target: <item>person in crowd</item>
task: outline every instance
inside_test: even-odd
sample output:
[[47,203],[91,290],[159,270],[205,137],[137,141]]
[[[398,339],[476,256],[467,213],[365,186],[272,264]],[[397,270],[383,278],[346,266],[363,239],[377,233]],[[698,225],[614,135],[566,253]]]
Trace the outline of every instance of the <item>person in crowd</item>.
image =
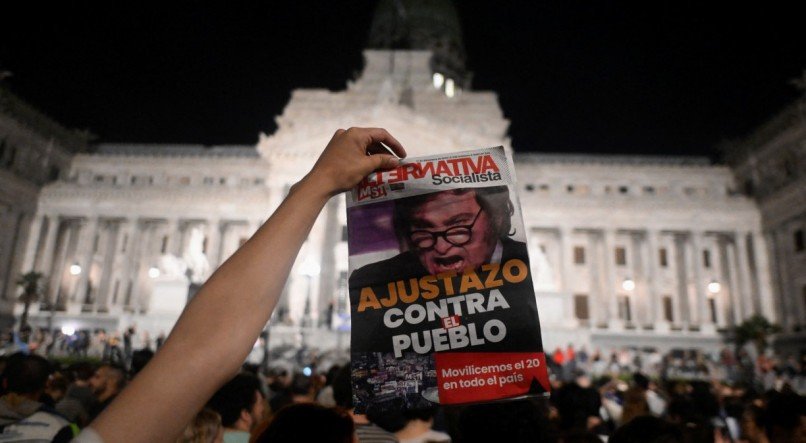
[[67,378],[60,371],[55,371],[50,376],[46,384],[45,392],[44,393],[40,400],[53,408],[66,394],[69,382]]
[[363,414],[356,414],[353,402],[350,365],[345,365],[335,377],[333,383],[333,395],[337,406],[347,410],[355,425],[356,433],[359,443],[373,442],[374,443],[381,443],[398,442],[395,435],[385,430],[376,424],[371,422],[367,416]]
[[678,427],[659,418],[650,416],[640,416],[631,420],[626,424],[615,431],[608,441],[608,443],[685,443],[683,432]]
[[220,415],[224,431],[223,442],[228,443],[246,443],[250,441],[251,433],[264,418],[265,406],[265,398],[260,389],[260,383],[257,377],[252,374],[242,372],[238,374],[218,390],[210,399],[206,406]]
[[541,442],[550,443],[558,441],[558,432],[552,426],[548,418],[548,409],[545,401],[538,399],[523,399],[492,404],[488,403],[468,406],[461,409],[459,420],[459,441],[466,443],[485,442]]
[[284,408],[275,415],[264,430],[260,431],[254,441],[258,443],[282,443],[305,442],[332,443],[353,443],[355,434],[353,421],[349,414],[338,408],[329,408],[309,402],[290,405]]
[[42,403],[40,399],[44,392],[51,369],[50,363],[41,356],[17,353],[10,356],[1,377],[4,394],[0,399],[0,441],[51,441],[60,434],[72,435],[72,431],[67,420],[60,416],[51,408]]
[[574,381],[565,384],[552,394],[552,400],[560,415],[559,430],[593,430],[603,422],[600,415],[601,398],[598,392],[593,388],[587,374],[582,371],[576,371]]
[[146,347],[147,348],[138,349],[132,353],[131,365],[129,373],[130,373],[130,378],[134,378],[135,375],[140,372],[153,357],[154,353],[151,349]]
[[88,363],[79,363],[69,366],[66,372],[72,380],[71,384],[68,388],[65,397],[55,405],[55,410],[71,422],[76,423],[82,427],[88,425],[90,411],[95,401],[90,381],[94,373],[92,365]]
[[126,384],[126,371],[122,367],[112,364],[104,364],[97,369],[89,381],[89,385],[95,399],[95,402],[90,409],[89,414],[89,420],[91,421],[110,405],[117,395],[122,391]]
[[221,416],[214,411],[208,408],[203,408],[192,420],[185,428],[181,435],[176,441],[176,443],[223,443],[224,430],[222,423]]
[[442,443],[451,441],[450,436],[443,432],[433,430],[434,418],[437,412],[437,407],[423,399],[413,407],[405,408],[402,413],[405,423],[401,429],[395,431],[395,435],[401,443]]

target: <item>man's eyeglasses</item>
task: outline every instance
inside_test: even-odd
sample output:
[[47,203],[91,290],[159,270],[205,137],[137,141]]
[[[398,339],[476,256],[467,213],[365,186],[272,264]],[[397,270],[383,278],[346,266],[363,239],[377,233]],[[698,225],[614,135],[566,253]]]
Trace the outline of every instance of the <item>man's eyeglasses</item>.
[[420,249],[427,249],[433,247],[440,236],[453,246],[461,246],[467,244],[472,239],[472,229],[483,209],[480,209],[475,216],[470,225],[455,226],[443,231],[436,231],[418,230],[412,231],[409,235],[411,241],[414,246]]

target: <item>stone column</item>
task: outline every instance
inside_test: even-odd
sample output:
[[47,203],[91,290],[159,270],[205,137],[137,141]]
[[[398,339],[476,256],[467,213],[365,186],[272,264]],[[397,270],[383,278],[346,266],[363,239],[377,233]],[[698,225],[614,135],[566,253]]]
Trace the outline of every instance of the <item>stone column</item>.
[[88,284],[92,265],[92,259],[94,254],[93,247],[98,225],[98,218],[93,216],[82,223],[76,254],[77,261],[82,270],[77,283],[75,291],[71,298],[75,302],[81,305],[84,304],[89,286]]
[[[124,291],[124,301],[125,307],[135,307],[137,303],[137,298],[139,295],[139,291],[141,276],[141,261],[142,239],[145,235],[145,231],[146,227],[141,225],[140,221],[136,219],[131,219],[132,229],[132,234],[129,239],[129,246],[127,249],[128,260],[126,272],[127,278]],[[131,282],[131,293],[128,301],[125,297],[129,282]]]
[[738,268],[737,273],[739,277],[741,289],[738,295],[739,304],[741,307],[741,316],[738,320],[739,323],[752,315],[752,311],[751,292],[753,291],[751,279],[751,270],[749,264],[747,245],[747,233],[743,231],[736,231],[735,238],[738,261]]
[[603,285],[601,281],[602,273],[602,263],[599,259],[598,246],[598,240],[595,234],[590,231],[584,231],[586,238],[585,250],[586,258],[585,263],[589,270],[590,288],[590,295],[589,306],[591,327],[595,328],[606,322],[606,301],[604,297]]
[[[558,232],[560,248],[560,262],[559,264],[561,273],[563,290],[566,294],[565,298],[564,307],[566,318],[566,324],[570,327],[575,327],[579,324],[574,312],[574,300],[575,294],[571,282],[571,274],[574,265],[573,258],[573,251],[574,245],[572,240],[573,236],[573,229],[566,227],[560,227]],[[590,318],[590,296],[589,298],[589,316]]]
[[759,231],[753,231],[752,237],[756,266],[758,290],[758,296],[760,304],[760,313],[764,315],[770,322],[776,322],[776,318],[771,287],[770,274],[770,265],[768,255],[767,245]]
[[64,307],[65,297],[61,292],[62,288],[62,284],[65,280],[65,272],[68,265],[67,261],[68,250],[73,238],[76,234],[77,227],[75,221],[66,221],[65,225],[59,240],[57,250],[50,274],[50,295],[49,299],[54,306],[59,307]]
[[702,332],[715,332],[710,312],[710,308],[706,292],[706,287],[703,277],[703,243],[704,233],[701,231],[694,231],[691,233],[692,245],[694,251],[693,270],[694,288],[698,317],[698,321]]
[[179,249],[181,246],[181,233],[179,229],[179,223],[177,218],[169,218],[166,222],[165,231],[167,238],[167,243],[165,253],[180,257],[181,257]]
[[786,236],[782,238],[781,229],[770,231],[770,244],[772,247],[772,254],[774,258],[772,261],[775,265],[777,271],[774,276],[778,282],[778,303],[780,323],[786,331],[791,331],[797,323],[797,309],[794,305],[794,299],[789,297],[790,278],[787,266],[785,247]]
[[615,288],[615,251],[614,247],[615,243],[615,231],[606,227],[603,233],[604,261],[604,278],[606,295],[608,310],[608,328],[612,330],[619,330],[623,329],[623,321],[619,318],[617,292]]
[[210,274],[219,266],[222,225],[221,220],[215,217],[214,219],[208,220],[205,231],[207,236],[207,247],[206,254],[210,267]]
[[58,234],[58,227],[60,223],[58,216],[50,215],[45,217],[48,224],[45,240],[39,260],[34,260],[34,269],[44,273],[48,277],[50,277],[55,250],[56,238]]
[[37,252],[38,252],[42,230],[44,226],[45,219],[43,215],[39,213],[37,213],[32,220],[29,234],[26,242],[21,272],[26,273],[34,270]]
[[725,246],[727,261],[727,267],[729,271],[729,300],[730,310],[729,325],[735,325],[741,322],[742,318],[741,293],[742,291],[739,276],[740,271],[739,268],[737,254],[737,246],[735,242],[723,237]]
[[120,227],[118,222],[112,221],[106,221],[101,226],[99,230],[104,239],[102,250],[99,246],[99,251],[102,255],[101,264],[102,271],[97,294],[94,301],[94,307],[104,311],[108,308],[109,297],[113,279],[116,269],[116,260],[118,241],[120,234]]
[[646,232],[645,243],[647,251],[644,262],[646,267],[648,283],[647,294],[648,322],[654,323],[656,331],[661,330],[667,331],[669,328],[668,322],[665,320],[659,290],[660,271],[658,267],[658,258],[659,244],[658,240],[659,234],[658,230],[651,229]]

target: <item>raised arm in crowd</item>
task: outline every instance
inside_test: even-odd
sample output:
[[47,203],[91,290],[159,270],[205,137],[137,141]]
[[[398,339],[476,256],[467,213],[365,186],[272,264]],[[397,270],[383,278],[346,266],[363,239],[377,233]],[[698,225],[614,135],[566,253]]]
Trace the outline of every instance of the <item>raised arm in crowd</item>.
[[292,188],[288,196],[260,229],[212,275],[184,311],[161,350],[116,399],[90,426],[89,430],[78,437],[78,441],[135,442],[173,441],[213,394],[237,373],[276,305],[299,250],[321,210],[330,198],[349,189],[374,170],[396,167],[398,160],[380,147],[380,141],[392,148],[399,157],[406,156],[403,147],[385,129],[369,128],[352,128],[337,131],[310,172]]

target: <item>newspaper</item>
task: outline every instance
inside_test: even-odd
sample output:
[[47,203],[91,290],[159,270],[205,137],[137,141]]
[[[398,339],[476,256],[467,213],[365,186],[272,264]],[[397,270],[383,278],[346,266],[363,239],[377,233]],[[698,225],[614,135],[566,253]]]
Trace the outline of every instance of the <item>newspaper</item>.
[[418,407],[426,401],[443,404],[462,404],[548,394],[549,386],[523,224],[514,184],[513,168],[502,146],[405,160],[394,170],[372,173],[348,194],[347,208],[352,334],[351,350],[353,394],[356,413]]

